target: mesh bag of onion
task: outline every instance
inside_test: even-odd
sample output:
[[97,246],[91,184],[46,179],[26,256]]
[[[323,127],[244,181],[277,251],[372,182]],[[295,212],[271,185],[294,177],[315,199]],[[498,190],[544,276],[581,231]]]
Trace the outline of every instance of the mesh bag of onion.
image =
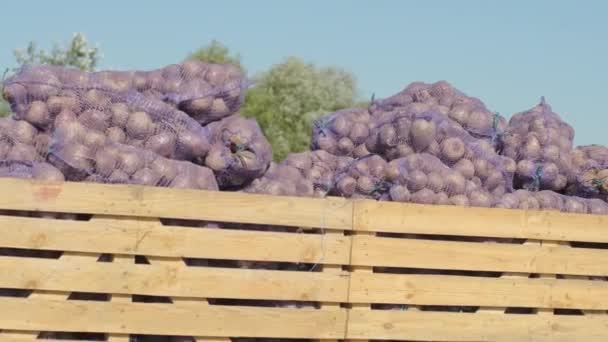
[[[100,135],[94,144],[87,144],[82,141],[80,136],[75,136],[70,129],[60,126],[55,131],[53,135],[53,143],[49,151],[48,161],[65,175],[66,180],[119,184],[132,184],[165,187],[211,190],[218,190],[217,182],[211,170],[205,167],[194,164],[190,162],[169,159],[148,150],[132,146],[116,143],[104,135]],[[89,137],[94,131],[84,128],[84,135]]]
[[148,97],[163,101],[185,112],[201,124],[206,124],[235,113],[241,106],[249,83],[242,74],[239,68],[233,65],[211,64],[195,61],[187,61],[181,64],[173,64],[157,70],[147,71],[103,71],[90,73],[71,68],[56,66],[24,66],[15,75],[4,82],[4,96],[11,104],[14,112],[20,113],[28,111],[27,104],[32,101],[42,101],[56,108],[62,104],[56,97],[63,97],[66,90],[78,90],[84,93],[88,90],[95,90],[114,93],[121,93],[129,91],[136,91]]
[[508,133],[503,136],[503,155],[513,159],[517,164],[515,175],[515,183],[516,187],[534,191],[541,190],[563,191],[567,185],[575,180],[576,174],[571,157],[572,146],[574,137],[574,129],[562,120],[542,98],[538,105],[529,110],[515,114],[509,121]]
[[515,168],[513,160],[498,155],[489,141],[473,137],[455,121],[439,113],[432,111],[417,113],[405,109],[385,113],[377,119],[366,143],[368,151],[381,155],[388,161],[404,157],[417,153],[427,153],[440,159],[443,164],[458,171],[468,180],[475,182],[489,191],[495,196],[510,192],[513,188],[513,173]]

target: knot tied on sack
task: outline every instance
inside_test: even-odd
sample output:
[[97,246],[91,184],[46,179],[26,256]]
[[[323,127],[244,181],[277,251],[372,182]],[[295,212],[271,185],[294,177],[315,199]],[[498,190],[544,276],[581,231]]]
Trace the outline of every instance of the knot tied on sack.
[[532,180],[530,184],[529,185],[527,190],[532,191],[538,191],[540,188],[543,175],[543,166],[544,165],[540,164],[536,167],[533,177],[532,175]]

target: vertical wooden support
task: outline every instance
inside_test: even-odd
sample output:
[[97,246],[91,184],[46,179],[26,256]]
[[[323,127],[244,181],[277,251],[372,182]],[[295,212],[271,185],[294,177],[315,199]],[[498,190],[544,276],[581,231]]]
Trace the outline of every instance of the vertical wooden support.
[[[132,255],[113,255],[113,263],[130,264],[135,264],[135,257]],[[108,334],[108,342],[130,342],[130,334]],[[132,295],[116,294],[111,294],[110,300],[114,302],[127,302],[127,303],[132,301]]]
[[[351,266],[351,273],[373,273],[373,267],[367,266]],[[371,310],[371,304],[363,303],[355,303],[351,305],[351,310]],[[363,232],[353,231],[352,237],[359,236],[375,236],[375,233],[371,232]],[[346,342],[367,342],[370,340],[354,339],[347,339]],[[352,249],[353,243],[351,239],[351,247]]]
[[[333,265],[323,264],[319,266],[322,267],[322,272],[327,273],[345,273],[342,268],[342,265]],[[320,305],[321,309],[329,309],[340,310],[340,303],[322,302]],[[321,233],[325,235],[320,237],[323,238],[326,236],[344,236],[344,232],[337,230],[326,230]],[[322,339],[318,341],[329,342],[338,342],[338,339]],[[322,263],[324,260],[319,260],[318,262]]]

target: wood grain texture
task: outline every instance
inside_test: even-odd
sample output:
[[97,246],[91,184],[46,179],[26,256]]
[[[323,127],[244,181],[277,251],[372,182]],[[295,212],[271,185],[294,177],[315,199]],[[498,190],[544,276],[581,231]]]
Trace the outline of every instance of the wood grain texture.
[[350,312],[348,338],[359,339],[380,339],[430,341],[475,341],[510,342],[514,341],[523,342],[571,342],[575,341],[596,342],[602,342],[608,340],[608,316],[571,316],[537,315],[452,313],[379,310],[358,310]]
[[517,238],[564,241],[608,242],[608,235],[605,230],[608,225],[608,216],[563,213],[555,211],[537,211],[477,208],[466,208],[454,206],[441,206],[368,201],[356,201],[354,205],[354,230],[385,232],[466,236],[476,236],[506,238]]
[[29,330],[74,331],[93,332],[104,331],[109,333],[224,337],[239,336],[276,338],[342,338],[346,329],[346,310],[290,309],[222,306],[208,306],[168,304],[96,302],[90,301],[68,301],[7,298],[0,298],[0,326],[14,330]]
[[139,254],[166,257],[181,257],[221,259],[315,263],[348,264],[350,250],[349,239],[343,236],[322,236],[318,234],[304,234],[238,230],[162,226],[159,222],[151,222],[136,218],[119,220],[113,219],[86,221],[72,221],[5,216],[0,216],[0,246],[16,248],[58,250],[97,253],[128,254]]
[[10,257],[0,257],[0,287],[30,289],[50,291],[111,293],[116,294],[137,294],[157,296],[204,298],[226,298],[309,301],[345,302],[347,298],[348,284],[348,274],[331,274],[319,272],[276,271],[201,267],[178,267],[174,265],[161,265],[71,262],[48,259],[37,259]]
[[377,237],[355,236],[353,242],[353,252],[352,261],[353,265],[459,270],[557,274],[590,275],[599,276],[608,274],[608,250],[577,248],[565,246],[548,246],[517,244],[495,243],[491,244],[485,243],[442,241]]
[[608,309],[608,282],[584,280],[533,279],[523,278],[497,278],[454,276],[445,275],[387,274],[376,273],[372,274],[361,274],[356,272],[351,275],[351,286],[350,301],[356,303],[384,303],[430,305],[467,306],[562,308],[604,310]]
[[195,190],[162,188],[131,185],[108,185],[92,183],[49,183],[7,178],[0,178],[0,189],[13,195],[0,198],[0,208],[14,210],[24,210],[81,213],[122,216],[156,217],[241,223],[266,224],[297,227],[301,226],[334,229],[350,229],[352,225],[352,203],[342,198],[330,198],[324,199],[248,194],[236,192],[215,192]]

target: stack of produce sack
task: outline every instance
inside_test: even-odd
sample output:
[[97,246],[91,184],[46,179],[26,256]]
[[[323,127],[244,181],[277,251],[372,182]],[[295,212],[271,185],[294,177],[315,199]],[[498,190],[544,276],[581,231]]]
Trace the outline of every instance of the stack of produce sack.
[[0,175],[42,179],[135,184],[198,189],[240,191],[275,195],[321,197],[329,195],[353,198],[441,205],[558,210],[579,213],[605,213],[608,194],[608,148],[597,145],[573,148],[574,130],[558,116],[544,100],[532,109],[516,114],[508,121],[489,110],[480,99],[468,96],[445,81],[430,84],[415,82],[391,97],[373,101],[368,108],[343,109],[315,121],[311,139],[311,151],[291,154],[283,161],[271,164],[272,150],[256,121],[236,114],[244,98],[247,82],[236,66],[189,61],[157,70],[128,72],[106,71],[91,73],[55,66],[26,66],[4,83],[3,96],[10,102],[15,118],[0,120]]
[[[15,75],[4,82],[3,95],[11,104],[17,128],[7,128],[16,132],[19,144],[15,147],[4,143],[0,150],[10,148],[0,160],[11,161],[30,160],[24,146],[34,147],[45,156],[37,162],[49,162],[64,172],[67,180],[187,187],[212,190],[217,188],[217,183],[223,189],[238,189],[264,174],[270,163],[272,154],[270,146],[256,122],[235,114],[244,99],[246,82],[237,67],[230,65],[219,65],[189,61],[148,72],[131,72],[105,71],[92,73],[56,66],[25,66]],[[183,175],[207,174],[195,170],[212,170],[217,181],[211,182],[204,176],[201,184]],[[169,174],[151,173],[149,166],[153,164],[172,165]],[[98,151],[116,151],[111,163],[106,154],[98,161]],[[35,142],[28,135],[28,129],[38,134]]]
[[608,203],[596,199],[606,199],[607,153],[604,146],[583,147],[572,150],[574,130],[558,116],[543,99],[539,105],[527,111],[515,114],[508,123],[503,117],[490,111],[479,99],[467,96],[443,80],[433,84],[413,83],[397,94],[386,99],[373,101],[368,109],[357,108],[341,110],[319,119],[314,126],[311,142],[312,150],[322,150],[338,156],[349,156],[355,158],[351,164],[335,174],[334,185],[329,194],[343,197],[442,205],[554,210],[577,213],[608,214]]

